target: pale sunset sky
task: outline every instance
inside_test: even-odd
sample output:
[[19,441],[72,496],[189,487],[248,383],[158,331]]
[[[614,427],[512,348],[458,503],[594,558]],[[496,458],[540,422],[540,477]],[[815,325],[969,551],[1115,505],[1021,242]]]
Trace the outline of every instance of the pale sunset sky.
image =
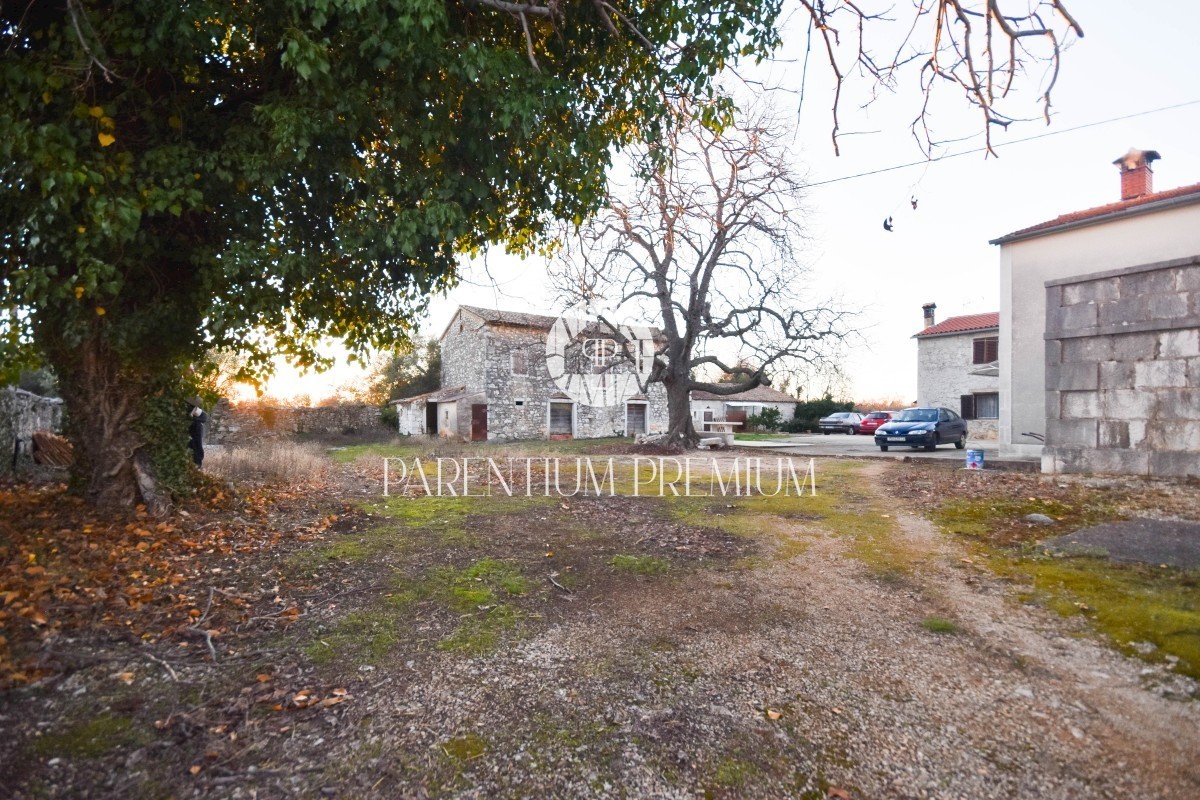
[[[804,277],[814,301],[830,300],[857,312],[861,336],[841,365],[845,383],[833,389],[853,400],[916,399],[916,345],[911,336],[921,328],[921,304],[936,301],[938,318],[999,310],[999,251],[987,240],[1062,214],[1119,200],[1118,169],[1111,162],[1132,147],[1158,150],[1154,182],[1156,191],[1200,182],[1200,72],[1193,57],[1200,28],[1200,4],[1179,0],[1156,0],[1135,4],[1118,0],[1075,0],[1067,4],[1086,34],[1064,54],[1062,71],[1054,91],[1052,125],[1035,120],[992,131],[999,158],[976,153],[855,179],[838,179],[923,159],[908,129],[922,101],[913,77],[864,109],[867,84],[860,80],[843,100],[841,130],[859,132],[841,139],[841,157],[835,157],[830,141],[830,72],[814,42],[803,105],[795,93],[779,92],[766,96],[784,120],[796,120],[795,168],[812,184],[805,192],[809,241],[803,259],[810,272]],[[497,253],[482,263],[464,264],[462,283],[447,296],[435,299],[422,326],[423,334],[438,336],[459,304],[548,313],[557,311],[545,279],[547,265],[539,259],[517,260]],[[269,384],[268,393],[279,398],[307,393],[314,401],[362,378],[362,369],[341,362],[331,372],[301,376],[286,366]],[[798,89],[807,35],[805,20],[793,13],[786,27],[778,62],[757,73],[767,81]],[[940,150],[942,155],[981,147],[980,120],[963,103],[934,122],[948,133],[976,135]],[[827,387],[823,379],[803,388],[805,394],[820,395]],[[882,221],[893,216],[895,232],[884,231]],[[1056,134],[1024,143],[1009,143],[1048,133]],[[1146,114],[1141,112],[1189,103],[1183,107]],[[899,3],[893,15],[904,16],[906,4]],[[1038,87],[1026,82],[1027,95]]]

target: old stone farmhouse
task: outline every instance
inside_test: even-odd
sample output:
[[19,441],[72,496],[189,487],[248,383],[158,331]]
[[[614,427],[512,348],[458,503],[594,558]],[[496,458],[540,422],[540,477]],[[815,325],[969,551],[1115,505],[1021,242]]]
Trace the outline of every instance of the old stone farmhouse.
[[1044,472],[1095,472],[1187,476],[1200,476],[1200,183],[1155,193],[1152,164],[1160,155],[1153,151],[1132,150],[1114,162],[1120,171],[1121,200],[1107,205],[1068,214],[994,239],[1001,249],[1001,298],[999,350],[1001,455],[1040,455]]
[[593,438],[663,432],[667,425],[666,393],[662,384],[638,385],[637,368],[648,368],[653,342],[644,342],[636,365],[619,356],[622,349],[606,332],[587,326],[565,332],[558,317],[461,306],[440,337],[442,356],[441,390],[392,402],[397,407],[400,433],[433,435],[470,441],[549,438]]
[[935,320],[936,304],[930,303],[923,306],[924,329],[914,335],[918,345],[918,405],[924,407],[945,407],[959,410],[962,417],[968,421],[969,437],[973,439],[996,439],[998,432],[999,404],[999,364],[998,360],[999,312],[950,317],[940,323]]

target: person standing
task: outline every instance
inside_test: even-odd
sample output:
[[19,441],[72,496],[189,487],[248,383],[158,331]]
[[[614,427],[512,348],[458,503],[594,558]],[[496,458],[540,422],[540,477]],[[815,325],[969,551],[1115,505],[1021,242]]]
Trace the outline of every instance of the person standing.
[[189,436],[188,446],[192,454],[195,465],[201,468],[204,457],[203,441],[204,437],[204,427],[209,419],[201,407],[201,400],[198,396],[190,399],[189,426],[188,430]]

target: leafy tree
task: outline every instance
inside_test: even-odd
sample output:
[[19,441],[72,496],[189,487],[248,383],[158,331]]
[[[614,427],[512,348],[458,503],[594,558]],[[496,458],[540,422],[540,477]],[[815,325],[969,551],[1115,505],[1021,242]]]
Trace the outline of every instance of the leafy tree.
[[370,377],[366,390],[360,394],[361,401],[381,406],[391,400],[422,394],[441,387],[441,356],[440,343],[433,338],[419,341],[394,351],[380,359]]
[[53,366],[70,414],[77,488],[98,505],[165,504],[160,477],[184,464],[184,399],[199,388],[193,368],[213,346],[247,353],[246,374],[263,372],[279,351],[305,366],[320,360],[313,346],[324,336],[340,337],[356,354],[405,341],[429,296],[453,283],[455,258],[495,243],[529,253],[549,220],[582,218],[599,205],[612,152],[639,135],[652,135],[672,97],[704,95],[714,75],[737,56],[762,55],[776,45],[775,20],[782,0],[560,0],[543,4],[483,0],[260,0],[238,3],[210,0],[66,0],[0,3],[0,352],[6,361],[35,349]]

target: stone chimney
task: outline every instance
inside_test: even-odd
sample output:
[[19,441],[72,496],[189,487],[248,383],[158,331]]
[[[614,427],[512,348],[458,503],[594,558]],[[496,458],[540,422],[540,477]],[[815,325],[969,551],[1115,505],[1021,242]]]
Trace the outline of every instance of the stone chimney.
[[1153,193],[1153,179],[1152,162],[1160,158],[1158,151],[1131,148],[1129,152],[1112,163],[1118,166],[1121,174],[1121,200],[1132,200]]
[[927,329],[935,325],[935,317],[936,303],[927,303],[922,306],[923,316],[924,328]]

